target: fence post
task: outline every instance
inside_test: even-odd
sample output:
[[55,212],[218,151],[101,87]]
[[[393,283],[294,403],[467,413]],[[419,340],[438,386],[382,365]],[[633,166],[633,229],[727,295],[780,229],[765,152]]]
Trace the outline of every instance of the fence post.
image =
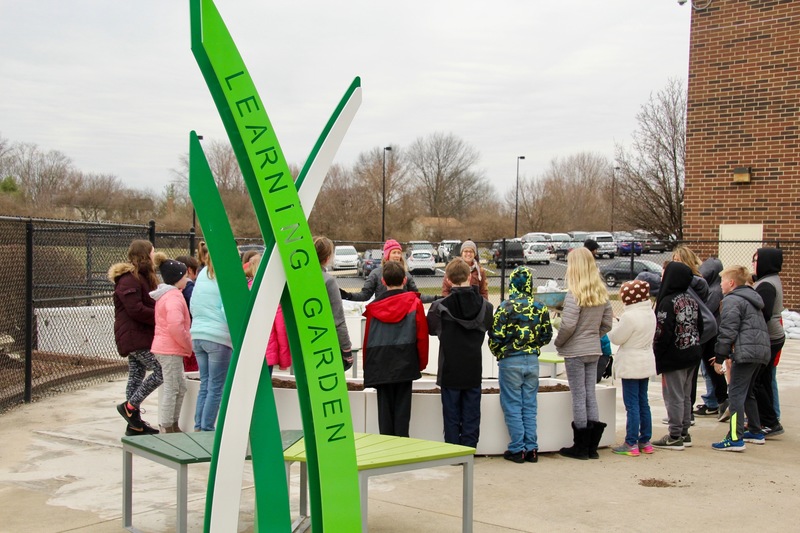
[[504,294],[505,283],[506,263],[507,256],[506,245],[506,239],[504,238],[502,239],[501,258],[501,268],[500,291],[500,298],[501,302],[505,299]]
[[26,248],[25,257],[26,283],[25,292],[26,296],[25,325],[25,371],[24,395],[23,399],[26,404],[32,402],[32,355],[33,333],[33,223],[30,218],[26,224]]
[[194,226],[192,226],[189,231],[189,254],[191,257],[195,257],[196,241],[196,230]]
[[155,247],[156,242],[156,224],[155,220],[151,219],[148,223],[148,236],[149,240],[154,247]]

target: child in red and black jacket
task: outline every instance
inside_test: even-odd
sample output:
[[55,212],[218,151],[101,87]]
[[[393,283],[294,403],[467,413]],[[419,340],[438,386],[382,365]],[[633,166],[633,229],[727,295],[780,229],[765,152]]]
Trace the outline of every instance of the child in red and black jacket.
[[364,387],[374,387],[377,391],[379,430],[381,434],[409,437],[412,382],[420,377],[428,362],[428,329],[424,309],[418,293],[404,291],[405,271],[400,263],[390,261],[383,266],[382,281],[387,290],[366,307],[364,314],[366,321],[364,339]]

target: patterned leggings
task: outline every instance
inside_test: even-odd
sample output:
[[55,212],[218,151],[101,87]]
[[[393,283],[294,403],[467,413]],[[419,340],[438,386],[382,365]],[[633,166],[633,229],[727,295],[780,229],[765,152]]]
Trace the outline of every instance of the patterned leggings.
[[[161,366],[154,355],[148,350],[137,350],[128,354],[129,373],[126,391],[126,397],[128,402],[135,407],[138,408],[147,396],[160,386],[163,381],[162,370]],[[151,371],[151,374],[145,378],[147,369]]]

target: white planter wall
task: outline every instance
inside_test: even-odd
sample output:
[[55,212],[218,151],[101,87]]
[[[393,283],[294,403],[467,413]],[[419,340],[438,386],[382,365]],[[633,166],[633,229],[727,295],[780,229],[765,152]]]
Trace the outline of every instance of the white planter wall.
[[44,308],[35,309],[37,333],[37,349],[43,351],[82,356],[97,357],[118,356],[114,335],[114,308],[110,306],[84,306],[80,307]]

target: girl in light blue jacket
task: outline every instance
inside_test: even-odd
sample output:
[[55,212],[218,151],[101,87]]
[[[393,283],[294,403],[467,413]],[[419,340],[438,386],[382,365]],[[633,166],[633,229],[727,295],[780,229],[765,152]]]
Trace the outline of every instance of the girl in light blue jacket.
[[232,353],[232,342],[226,319],[219,288],[206,244],[201,242],[199,250],[200,259],[207,265],[198,273],[190,305],[192,320],[191,330],[192,342],[200,373],[200,387],[198,395],[195,416],[195,431],[214,431],[223,388],[227,375]]

